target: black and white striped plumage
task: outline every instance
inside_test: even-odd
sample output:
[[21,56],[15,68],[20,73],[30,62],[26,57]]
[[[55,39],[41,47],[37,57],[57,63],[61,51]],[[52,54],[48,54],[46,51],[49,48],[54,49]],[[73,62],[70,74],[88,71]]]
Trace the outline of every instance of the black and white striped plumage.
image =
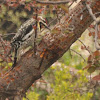
[[[30,19],[24,22],[18,30],[18,31],[14,37],[13,38],[11,42],[11,48],[12,46],[11,52],[13,49],[15,53],[14,62],[14,63],[12,67],[16,67],[15,66],[17,59],[17,55],[19,48],[27,48],[29,46],[34,46],[35,36],[35,31],[33,27],[35,24],[36,26],[36,20],[32,18],[30,18]],[[44,19],[41,17],[39,17],[39,21],[37,22],[41,25],[38,27],[37,28],[38,31],[40,26],[40,29],[42,24],[47,28],[48,28],[46,23]]]
[[27,40],[32,36],[30,35],[34,34],[34,30],[33,27],[36,23],[36,21],[32,18],[28,20],[22,24],[20,28],[19,28],[17,33],[13,38],[11,42],[11,44],[12,48],[16,48],[17,50],[21,45],[25,44],[23,43],[28,41]]

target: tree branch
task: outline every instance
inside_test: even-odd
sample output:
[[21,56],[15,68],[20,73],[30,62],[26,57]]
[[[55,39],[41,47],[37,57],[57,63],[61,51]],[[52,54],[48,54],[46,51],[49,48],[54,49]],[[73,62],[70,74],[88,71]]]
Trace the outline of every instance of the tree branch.
[[36,0],[37,3],[46,4],[54,4],[52,5],[59,4],[63,4],[71,2],[72,0],[59,1],[46,1]]
[[[52,30],[47,32],[46,33],[42,38],[41,42],[37,45],[37,47],[36,56],[34,53],[34,48],[25,53],[17,63],[15,68],[7,74],[4,76],[0,78],[0,100],[6,100],[1,98],[5,98],[9,97],[11,99],[9,100],[13,100],[11,97],[13,96],[12,91],[15,91],[15,93],[14,97],[19,96],[23,97],[25,94],[25,93],[34,82],[38,79],[42,77],[43,72],[47,69],[64,54],[70,47],[81,35],[85,30],[93,21],[92,17],[90,15],[89,17],[89,12],[87,10],[85,4],[84,6],[82,2],[80,2],[74,9],[70,11],[68,17],[64,16],[61,20],[63,19],[65,21],[61,21],[61,23],[56,24]],[[91,2],[91,7],[92,9],[95,13],[99,11],[100,9],[100,0],[93,0],[92,4]],[[39,68],[40,63],[44,53],[45,53],[43,61],[41,67]],[[71,30],[69,29],[73,27],[74,27],[73,30]],[[83,16],[81,19],[80,16]],[[54,33],[55,31],[56,29],[56,33]],[[68,24],[67,22],[68,20]],[[62,30],[64,31],[61,31]]]
[[[90,6],[90,4],[87,4],[88,3],[90,2],[88,2],[86,3],[87,10],[88,8],[89,13],[95,22],[96,23],[95,28],[95,36],[94,40],[95,42],[95,46],[97,50],[100,50],[100,47],[98,41],[97,43],[98,33],[98,24],[100,21],[97,21],[97,19],[95,15],[94,13],[93,15],[93,12]],[[88,1],[88,0],[87,0],[87,1]]]

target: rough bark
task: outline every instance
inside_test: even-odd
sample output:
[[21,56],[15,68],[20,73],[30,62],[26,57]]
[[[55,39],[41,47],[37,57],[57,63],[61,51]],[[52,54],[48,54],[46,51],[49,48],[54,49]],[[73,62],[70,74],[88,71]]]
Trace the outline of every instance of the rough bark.
[[[41,42],[37,47],[37,50],[35,55],[34,53],[34,49],[29,50],[27,53],[25,53],[17,63],[16,67],[11,71],[3,77],[0,78],[0,100],[5,100],[5,98],[10,98],[10,100],[18,100],[22,99],[19,97],[23,97],[28,89],[37,79],[41,78],[41,76],[46,69],[47,69],[64,54],[70,47],[82,34],[85,30],[93,21],[93,20],[89,14],[87,9],[86,8],[86,7],[82,1],[85,1],[83,0],[71,11],[70,11],[69,15],[62,18],[62,24],[59,24],[59,23],[51,30],[57,30],[54,34],[53,32],[55,31],[52,31],[44,35]],[[92,9],[94,13],[100,11],[100,0],[93,0],[93,2],[91,4]],[[41,60],[44,55],[44,58],[40,68],[39,68]],[[70,28],[73,28],[73,30],[70,30]],[[82,15],[83,19],[80,18]],[[18,98],[20,99],[17,99]]]

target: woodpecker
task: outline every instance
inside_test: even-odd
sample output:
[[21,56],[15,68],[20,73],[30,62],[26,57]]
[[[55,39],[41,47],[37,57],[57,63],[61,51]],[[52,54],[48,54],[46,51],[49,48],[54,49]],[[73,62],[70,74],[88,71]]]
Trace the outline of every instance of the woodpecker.
[[24,22],[18,30],[18,31],[13,38],[11,42],[11,51],[10,52],[14,51],[14,61],[12,67],[13,69],[15,67],[17,59],[18,53],[20,50],[20,49],[29,47],[30,46],[34,47],[34,41],[36,40],[35,37],[35,29],[33,28],[36,24],[36,21],[38,23],[37,32],[38,33],[40,33],[40,31],[42,27],[43,26],[48,29],[49,29],[47,24],[46,23],[45,19],[44,19],[40,16],[38,16],[38,20],[39,18],[38,22],[36,19],[31,18]]

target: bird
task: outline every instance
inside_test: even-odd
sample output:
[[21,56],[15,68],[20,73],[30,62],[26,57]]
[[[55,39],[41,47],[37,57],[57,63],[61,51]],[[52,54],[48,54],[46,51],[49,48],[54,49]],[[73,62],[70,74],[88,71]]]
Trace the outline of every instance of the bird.
[[38,24],[37,29],[37,33],[40,33],[42,28],[42,26],[43,26],[48,29],[50,30],[47,24],[46,25],[46,21],[42,16],[38,16],[38,22],[36,19],[32,18],[29,19],[22,24],[15,35],[12,39],[10,45],[11,43],[11,47],[10,54],[13,50],[14,52],[14,61],[12,66],[12,70],[16,65],[18,55],[21,55],[19,54],[22,49],[25,49],[30,46],[34,47],[34,42],[36,41],[35,37],[36,39],[35,34],[36,36],[35,29],[33,28],[36,24],[37,23]]

